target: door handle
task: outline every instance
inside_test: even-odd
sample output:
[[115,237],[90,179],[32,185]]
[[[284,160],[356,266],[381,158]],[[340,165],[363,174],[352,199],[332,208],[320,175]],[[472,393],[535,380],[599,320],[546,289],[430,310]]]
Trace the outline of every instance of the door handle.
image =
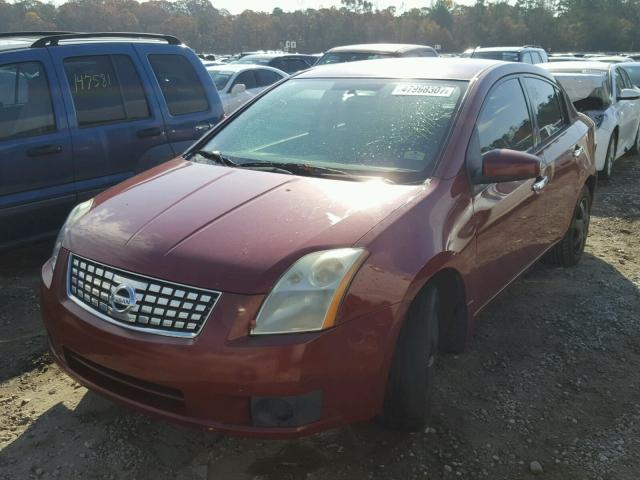
[[160,128],[154,127],[151,128],[143,129],[136,132],[136,136],[139,138],[149,138],[164,135],[165,132]]
[[202,124],[197,124],[195,127],[195,131],[198,132],[203,132],[207,131],[212,127],[210,123],[200,123]]
[[26,155],[32,157],[49,155],[61,153],[63,149],[62,145],[47,144],[42,146],[30,148],[26,150]]
[[580,145],[575,145],[573,152],[573,156],[576,158],[580,157],[582,154],[584,150],[582,146]]
[[540,194],[542,191],[547,185],[549,181],[548,176],[542,176],[544,177],[539,177],[532,185],[532,189],[536,194]]

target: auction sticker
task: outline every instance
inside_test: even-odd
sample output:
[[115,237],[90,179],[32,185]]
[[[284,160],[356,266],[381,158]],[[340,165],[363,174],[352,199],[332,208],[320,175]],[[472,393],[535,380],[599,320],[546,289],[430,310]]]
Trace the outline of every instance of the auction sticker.
[[441,86],[418,84],[403,84],[396,86],[391,95],[402,96],[420,96],[443,97],[449,97],[455,92],[455,87],[447,86]]

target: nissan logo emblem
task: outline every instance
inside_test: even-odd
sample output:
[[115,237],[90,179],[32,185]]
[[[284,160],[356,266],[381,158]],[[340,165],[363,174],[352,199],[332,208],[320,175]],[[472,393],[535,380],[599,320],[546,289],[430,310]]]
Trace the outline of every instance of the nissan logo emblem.
[[108,301],[111,308],[118,313],[126,313],[137,304],[136,294],[136,290],[132,287],[126,284],[120,284],[112,290]]

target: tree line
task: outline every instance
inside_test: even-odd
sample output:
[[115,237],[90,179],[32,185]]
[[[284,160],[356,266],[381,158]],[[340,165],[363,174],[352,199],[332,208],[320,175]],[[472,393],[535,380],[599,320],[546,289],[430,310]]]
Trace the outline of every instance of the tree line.
[[155,0],[140,2],[133,0],[71,0],[58,6],[36,0],[27,0],[10,3],[0,0],[0,31],[35,30],[106,31],[131,31],[163,33],[176,35],[199,52],[231,53],[261,49],[281,49],[287,40],[297,41],[297,51],[311,53],[320,52],[337,45],[371,42],[393,42],[441,45],[443,52],[458,52],[470,47],[483,46],[537,44],[553,51],[627,51],[640,50],[640,0],[518,0],[514,2],[477,0],[472,6],[458,5],[451,0],[425,1],[425,7],[401,12],[394,7],[377,10],[369,0],[343,0],[340,8],[324,8],[290,12],[277,8],[270,13],[247,10],[236,15],[215,7],[215,0]]

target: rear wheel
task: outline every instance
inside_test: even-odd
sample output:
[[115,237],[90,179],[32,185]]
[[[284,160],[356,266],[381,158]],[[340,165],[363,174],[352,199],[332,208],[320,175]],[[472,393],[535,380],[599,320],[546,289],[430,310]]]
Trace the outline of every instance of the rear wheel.
[[588,188],[584,186],[581,192],[577,206],[575,208],[573,217],[569,229],[561,241],[550,251],[550,259],[556,264],[565,267],[573,266],[579,262],[582,257],[587,239],[590,220],[591,196]]
[[431,395],[433,390],[436,356],[438,349],[439,302],[437,289],[432,285],[426,287],[412,303],[399,335],[389,375],[382,419],[387,427],[409,431],[417,431],[423,428],[429,418],[431,409]]
[[616,151],[616,136],[612,135],[609,142],[605,159],[605,163],[603,169],[599,173],[601,179],[605,180],[609,180],[613,173]]

